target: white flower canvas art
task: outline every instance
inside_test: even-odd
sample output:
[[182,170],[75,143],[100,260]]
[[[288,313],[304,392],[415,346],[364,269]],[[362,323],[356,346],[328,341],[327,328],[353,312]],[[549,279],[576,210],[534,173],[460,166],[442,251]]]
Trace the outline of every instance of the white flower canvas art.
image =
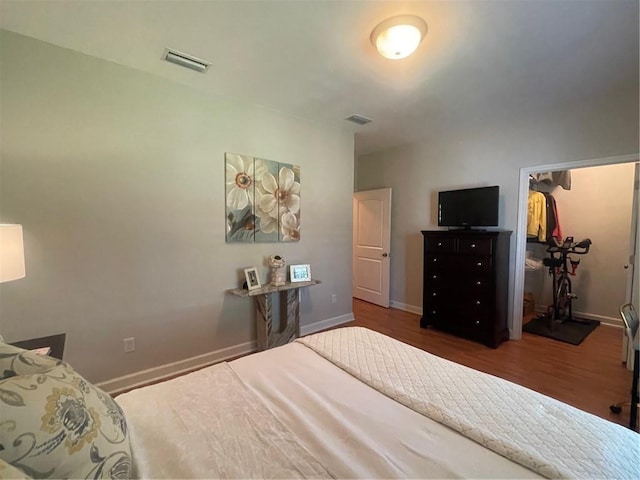
[[296,165],[279,164],[279,188],[278,192],[279,202],[279,240],[283,242],[299,241],[300,237],[300,167]]
[[255,234],[255,217],[254,200],[255,196],[254,177],[254,161],[253,157],[231,153],[225,153],[226,201],[226,242],[253,242]]
[[253,242],[285,242],[298,241],[300,237],[300,165],[284,164],[269,160],[231,153],[225,153],[226,175],[226,240],[230,243]]

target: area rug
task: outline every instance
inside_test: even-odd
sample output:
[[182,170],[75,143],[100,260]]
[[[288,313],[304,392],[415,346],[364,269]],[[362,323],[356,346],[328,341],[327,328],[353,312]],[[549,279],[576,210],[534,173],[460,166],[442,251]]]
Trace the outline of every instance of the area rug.
[[563,323],[555,322],[551,329],[549,319],[543,316],[535,318],[523,325],[523,331],[534,334],[539,335],[557,340],[575,345],[579,345],[584,339],[600,325],[599,321],[593,320],[576,319],[572,321],[567,321]]

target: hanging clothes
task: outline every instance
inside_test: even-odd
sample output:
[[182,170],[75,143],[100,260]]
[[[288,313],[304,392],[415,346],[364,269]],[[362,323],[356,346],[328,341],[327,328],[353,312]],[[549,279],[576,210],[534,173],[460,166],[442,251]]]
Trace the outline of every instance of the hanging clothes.
[[531,237],[535,237],[542,242],[546,242],[547,238],[547,209],[546,205],[547,201],[545,196],[543,193],[535,191],[529,191],[528,202],[527,235]]
[[536,238],[540,242],[552,245],[562,241],[562,233],[559,220],[557,206],[554,197],[549,193],[530,190],[528,201],[527,236]]
[[560,243],[563,241],[562,230],[561,232],[560,222],[558,214],[557,205],[553,196],[549,194],[547,198],[547,203],[550,208],[552,214],[554,219],[554,226],[548,234],[548,239],[551,243],[555,242]]
[[558,185],[567,190],[571,190],[571,173],[569,169],[564,171],[560,171],[539,173],[532,176],[534,181],[537,183],[544,183],[548,185],[554,186]]

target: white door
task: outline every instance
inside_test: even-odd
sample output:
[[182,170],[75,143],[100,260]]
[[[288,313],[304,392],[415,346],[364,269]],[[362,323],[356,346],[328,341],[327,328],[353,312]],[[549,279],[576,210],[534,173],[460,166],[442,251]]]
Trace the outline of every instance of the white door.
[[390,246],[391,214],[391,188],[379,189],[354,193],[353,206],[353,293],[354,297],[389,308]]

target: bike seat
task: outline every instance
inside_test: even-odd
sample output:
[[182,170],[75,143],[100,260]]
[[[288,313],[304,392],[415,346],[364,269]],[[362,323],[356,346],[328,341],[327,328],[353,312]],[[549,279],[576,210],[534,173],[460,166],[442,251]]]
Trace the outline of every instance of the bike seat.
[[574,245],[574,249],[576,247],[581,248],[585,248],[589,247],[592,243],[592,241],[588,238],[586,238],[582,240]]

